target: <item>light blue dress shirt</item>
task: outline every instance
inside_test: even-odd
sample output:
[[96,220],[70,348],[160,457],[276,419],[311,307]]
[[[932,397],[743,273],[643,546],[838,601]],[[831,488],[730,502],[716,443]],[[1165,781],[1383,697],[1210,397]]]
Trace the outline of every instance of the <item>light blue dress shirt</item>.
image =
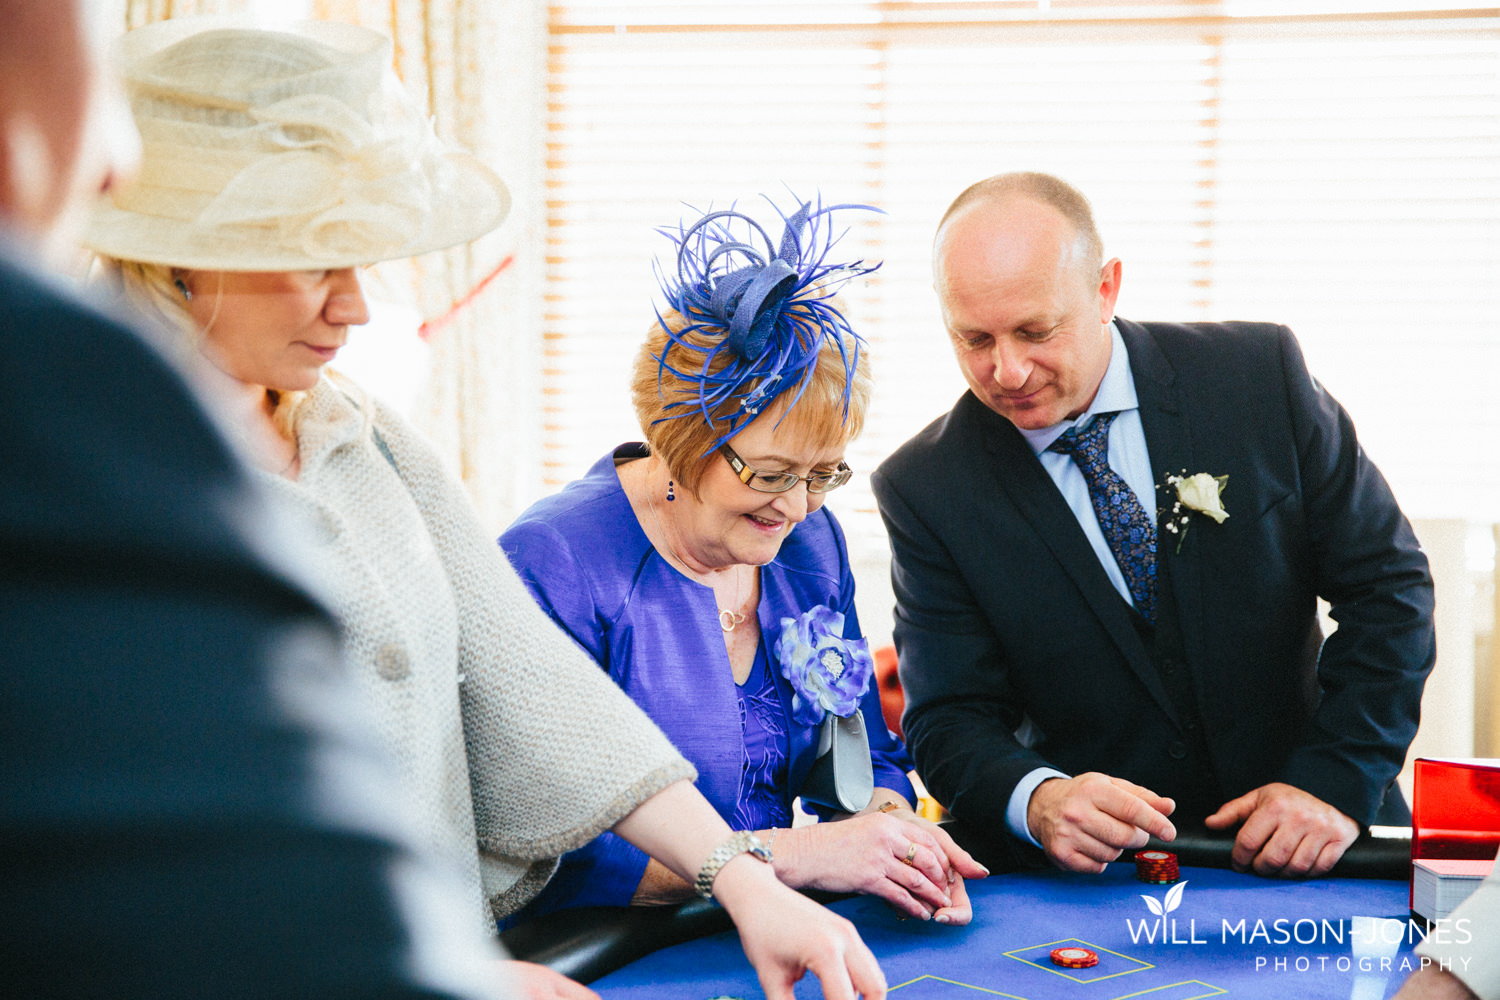
[[[1112,584],[1125,601],[1133,603],[1126,581],[1099,526],[1083,474],[1072,457],[1046,449],[1071,427],[1087,424],[1098,413],[1119,412],[1109,431],[1108,458],[1110,467],[1123,478],[1147,512],[1154,515],[1156,508],[1155,479],[1139,414],[1137,397],[1127,350],[1116,324],[1110,323],[1111,353],[1107,370],[1091,405],[1077,419],[1065,420],[1045,429],[1021,432],[1068,504]],[[1037,786],[1050,777],[1066,778],[1070,775],[1045,766],[1028,773],[1016,786],[1007,805],[1007,825],[1015,836],[1041,847],[1027,828],[1026,816],[1030,798]],[[1018,735],[1025,741],[1029,719]]]

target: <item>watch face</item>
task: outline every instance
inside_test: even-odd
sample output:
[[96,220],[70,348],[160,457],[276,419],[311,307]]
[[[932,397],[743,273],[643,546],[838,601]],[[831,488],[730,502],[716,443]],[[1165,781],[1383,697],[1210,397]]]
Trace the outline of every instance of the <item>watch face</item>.
[[741,844],[744,851],[769,864],[772,860],[772,854],[769,846],[753,831],[743,831],[741,835],[742,839]]

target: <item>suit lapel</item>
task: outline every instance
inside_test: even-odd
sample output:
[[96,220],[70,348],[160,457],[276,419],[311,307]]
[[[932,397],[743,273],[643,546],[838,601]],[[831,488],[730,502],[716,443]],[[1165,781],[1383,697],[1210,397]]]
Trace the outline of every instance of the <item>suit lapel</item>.
[[1151,657],[1136,628],[1129,606],[1114,588],[1074,514],[1023,437],[1010,422],[984,407],[970,394],[965,399],[982,425],[977,435],[984,440],[997,463],[997,479],[1007,496],[1055,557],[1131,667],[1165,711],[1175,720],[1176,715]]
[[[1150,333],[1138,323],[1116,319],[1129,354],[1144,434],[1157,484],[1163,484],[1166,474],[1192,474],[1202,470],[1196,466],[1189,417],[1183,410],[1177,389],[1177,372]],[[1171,507],[1171,493],[1161,489],[1154,499],[1158,512],[1158,562],[1169,564],[1168,582],[1188,663],[1202,663],[1201,600],[1201,568],[1196,542],[1190,531],[1178,552],[1178,536],[1164,530],[1161,512]]]

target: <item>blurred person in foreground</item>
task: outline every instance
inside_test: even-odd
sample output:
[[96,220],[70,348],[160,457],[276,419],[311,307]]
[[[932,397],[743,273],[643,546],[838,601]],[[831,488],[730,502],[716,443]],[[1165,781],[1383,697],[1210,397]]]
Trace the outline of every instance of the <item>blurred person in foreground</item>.
[[[892,544],[896,640],[907,699],[903,725],[924,783],[957,819],[1024,856],[1092,872],[1152,835],[1172,840],[1176,821],[1235,831],[1234,866],[1268,876],[1301,877],[1327,874],[1366,824],[1411,821],[1396,780],[1416,728],[1423,684],[1434,660],[1433,591],[1427,560],[1384,478],[1361,447],[1350,416],[1310,374],[1291,330],[1272,323],[1137,323],[1114,316],[1123,265],[1105,258],[1089,204],[1078,190],[1050,175],[1018,172],[983,180],[960,194],[937,226],[932,271],[947,336],[969,388],[952,409],[882,462],[872,480]],[[1327,599],[1339,628],[1324,641],[1316,602]]]
[[[872,893],[910,916],[963,925],[972,917],[963,878],[987,874],[943,830],[915,815],[905,748],[884,727],[867,643],[861,638],[845,538],[825,499],[852,476],[843,454],[862,427],[871,391],[865,345],[849,326],[834,290],[874,267],[834,260],[836,208],[817,204],[785,213],[779,243],[744,212],[713,211],[672,233],[677,257],[661,283],[666,302],[638,353],[630,386],[644,443],[623,444],[601,458],[586,476],[527,510],[501,538],[502,547],[542,607],[622,689],[655,719],[698,770],[700,787],[725,821],[774,845],[776,873],[791,886]],[[630,845],[607,834],[565,857],[560,874],[526,915],[566,907],[669,903],[689,896],[692,887]],[[792,827],[794,797],[813,798],[812,781],[835,765],[857,766],[863,777],[857,796],[824,798],[818,812],[835,821]],[[824,745],[838,758],[815,764]]]
[[1392,1000],[1500,1000],[1500,854],[1494,867],[1471,895],[1433,928],[1415,950],[1421,959],[1421,967],[1407,979]]
[[[771,997],[790,996],[791,983],[811,968],[832,997],[884,992],[878,968],[849,923],[779,884],[759,845],[734,837],[691,784],[695,772],[653,724],[597,672],[537,608],[430,447],[396,414],[324,369],[368,314],[356,267],[464,243],[497,226],[509,208],[505,185],[478,161],[440,142],[393,77],[389,39],[355,25],[309,23],[283,32],[234,27],[219,19],[184,19],[141,28],[125,38],[126,78],[144,149],[140,179],[96,213],[87,238],[131,302],[173,328],[223,374],[223,396],[261,452],[260,481],[321,528],[315,551],[329,584],[355,672],[415,799],[426,846],[461,871],[469,900],[459,918],[487,929],[541,890],[562,853],[612,828],[725,904]],[[513,965],[532,996],[592,996],[591,992],[539,966]]]
[[272,501],[254,482],[211,407],[152,343],[36,266],[71,264],[91,201],[130,171],[138,149],[128,113],[102,57],[110,5],[73,0],[0,0],[0,375],[7,387],[0,404],[0,664],[0,975],[8,998],[362,997],[479,999],[499,997],[494,951],[473,924],[442,918],[464,904],[458,881],[420,851],[399,800],[394,768],[352,700],[334,621]]

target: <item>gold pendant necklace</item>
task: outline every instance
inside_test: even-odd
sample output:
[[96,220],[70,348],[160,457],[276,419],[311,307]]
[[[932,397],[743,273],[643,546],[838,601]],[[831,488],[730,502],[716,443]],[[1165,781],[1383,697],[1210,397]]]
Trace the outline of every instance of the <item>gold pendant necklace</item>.
[[[740,624],[746,620],[746,616],[729,608],[720,608],[718,614],[721,629],[727,633],[732,632],[736,625]],[[736,581],[736,592],[735,605],[738,606],[740,601],[740,580],[737,576]]]
[[[649,510],[669,555],[682,566],[687,567],[686,563],[674,550],[655,508],[648,482],[644,488]],[[746,616],[731,608],[719,607],[718,618],[722,631],[729,633],[746,620]],[[736,576],[736,594],[734,606],[740,605],[740,577]]]

